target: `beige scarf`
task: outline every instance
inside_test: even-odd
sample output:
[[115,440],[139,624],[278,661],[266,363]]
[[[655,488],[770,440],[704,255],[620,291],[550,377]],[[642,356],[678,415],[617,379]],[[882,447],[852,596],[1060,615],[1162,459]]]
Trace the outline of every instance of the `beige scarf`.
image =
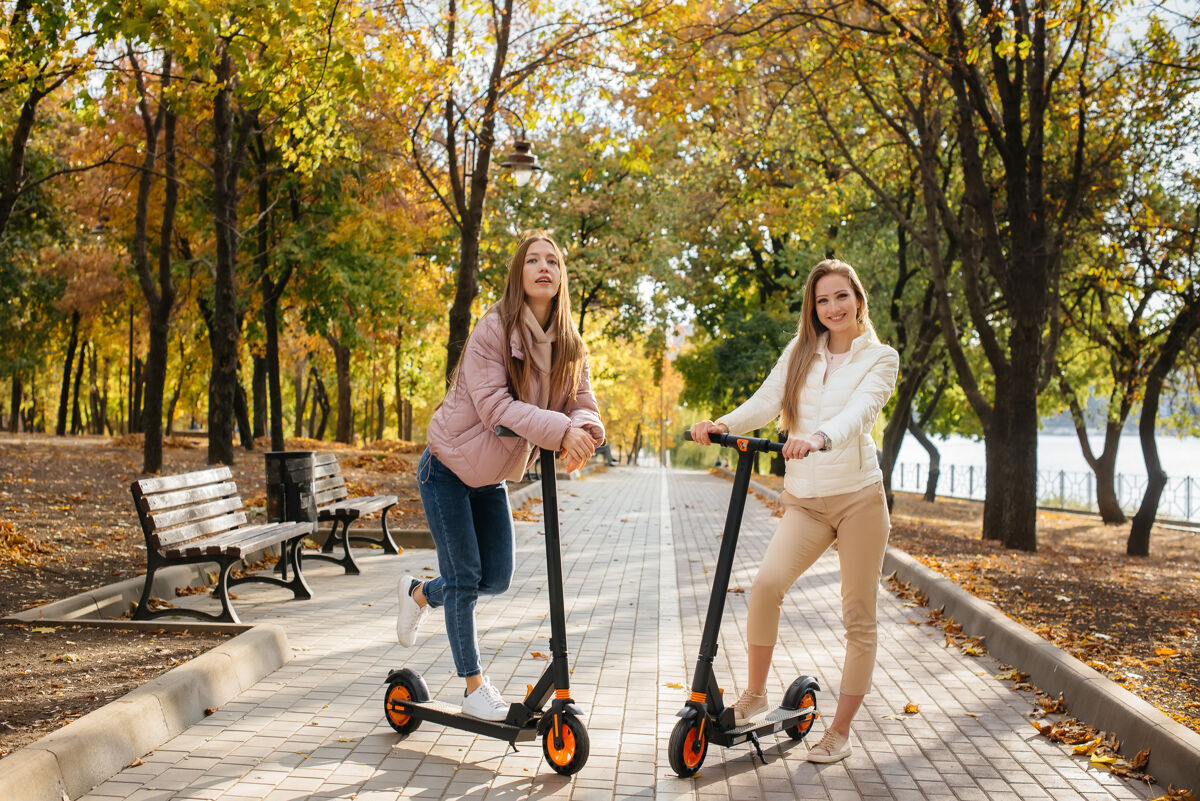
[[[518,335],[520,341],[512,343],[514,357],[525,359],[532,369],[542,374],[537,382],[532,375],[530,383],[538,389],[537,396],[527,400],[542,408],[547,408],[549,401],[553,349],[553,345],[557,338],[557,321],[552,316],[548,329],[544,330],[527,304],[522,306],[520,326],[513,332]],[[506,478],[511,482],[519,481],[523,477],[532,446],[526,442],[523,458]]]

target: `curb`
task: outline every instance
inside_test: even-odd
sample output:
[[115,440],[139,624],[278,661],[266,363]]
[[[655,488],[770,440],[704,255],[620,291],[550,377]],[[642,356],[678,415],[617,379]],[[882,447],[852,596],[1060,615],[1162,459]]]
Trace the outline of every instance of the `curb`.
[[280,626],[263,623],[156,678],[129,693],[0,760],[0,796],[7,801],[60,801],[81,797],[137,759],[161,745],[283,665],[290,658],[286,634]]
[[[888,546],[884,559],[883,572],[916,587],[928,597],[929,608],[944,607],[944,614],[961,624],[965,632],[984,639],[988,653],[1000,661],[1020,667],[1039,688],[1051,694],[1062,694],[1071,715],[1101,730],[1116,733],[1128,755],[1149,747],[1151,756],[1146,770],[1163,785],[1200,789],[1200,735],[1043,638],[997,609],[894,546]],[[780,494],[753,480],[750,488],[776,501]]]

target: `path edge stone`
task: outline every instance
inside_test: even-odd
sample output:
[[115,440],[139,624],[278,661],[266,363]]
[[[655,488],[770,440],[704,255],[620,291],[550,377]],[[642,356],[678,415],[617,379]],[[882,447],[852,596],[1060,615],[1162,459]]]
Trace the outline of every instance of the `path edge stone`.
[[8,801],[62,801],[81,797],[125,767],[178,734],[286,663],[291,655],[285,630],[276,624],[262,623],[54,732],[0,760],[0,797]]

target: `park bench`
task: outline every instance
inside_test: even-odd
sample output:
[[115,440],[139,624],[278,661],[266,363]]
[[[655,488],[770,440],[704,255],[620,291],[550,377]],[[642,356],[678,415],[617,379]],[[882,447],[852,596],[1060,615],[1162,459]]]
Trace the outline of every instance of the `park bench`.
[[[240,621],[231,603],[229,588],[240,583],[263,582],[291,589],[295,598],[307,599],[313,597],[301,570],[300,544],[303,538],[313,533],[314,522],[287,522],[247,525],[247,518],[229,467],[221,467],[171,476],[132,481],[131,490],[146,543],[147,565],[143,592],[132,617],[137,621],[167,615],[181,615],[216,621],[236,623]],[[214,562],[220,567],[213,596],[220,601],[222,608],[220,615],[186,608],[150,609],[151,591],[156,571],[168,565]],[[259,574],[231,576],[235,566],[249,556],[273,546],[280,546],[282,558],[295,566],[291,579]]]
[[[361,572],[353,556],[350,542],[357,541],[380,545],[386,554],[396,554],[400,552],[388,528],[387,513],[398,501],[395,495],[350,496],[336,453],[315,453],[313,457],[314,491],[319,522],[332,522],[332,528],[321,547],[320,553],[306,554],[312,558],[320,558],[342,565],[346,573],[357,574]],[[349,534],[349,525],[374,512],[381,512],[381,536],[377,538],[361,534]],[[341,556],[332,556],[333,548],[341,544],[343,552]]]

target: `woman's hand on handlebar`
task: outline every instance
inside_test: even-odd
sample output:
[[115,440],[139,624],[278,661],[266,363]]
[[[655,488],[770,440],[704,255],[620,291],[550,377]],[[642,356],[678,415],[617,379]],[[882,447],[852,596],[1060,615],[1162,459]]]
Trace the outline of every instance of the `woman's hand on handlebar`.
[[798,459],[803,458],[812,452],[820,451],[824,445],[824,439],[816,434],[805,436],[789,436],[782,449],[782,454],[785,459]]
[[581,428],[569,428],[563,438],[560,449],[568,473],[581,469],[592,456],[596,446],[591,434]]
[[695,424],[691,429],[691,436],[693,441],[705,446],[711,444],[710,435],[714,433],[729,434],[729,427],[723,423],[715,423],[709,420],[705,420]]

